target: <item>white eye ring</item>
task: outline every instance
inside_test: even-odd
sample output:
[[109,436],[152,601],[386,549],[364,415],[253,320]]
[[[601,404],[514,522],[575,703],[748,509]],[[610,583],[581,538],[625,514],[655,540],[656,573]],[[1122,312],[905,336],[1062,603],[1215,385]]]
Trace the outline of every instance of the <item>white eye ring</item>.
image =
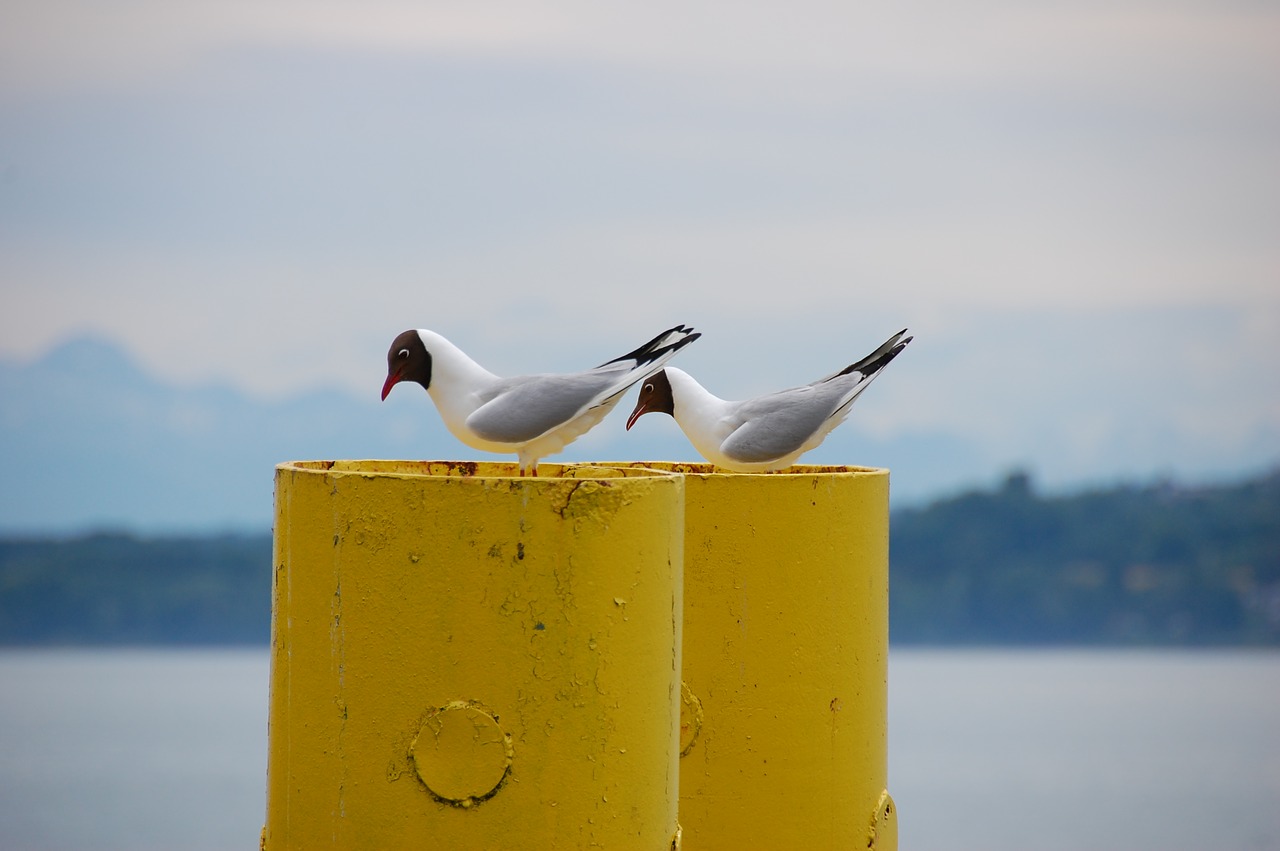
[[397,353],[397,357],[401,359],[407,358],[409,355],[409,351],[406,347],[406,349],[402,349]]
[[654,392],[654,386],[652,383],[648,383],[642,388],[644,392]]

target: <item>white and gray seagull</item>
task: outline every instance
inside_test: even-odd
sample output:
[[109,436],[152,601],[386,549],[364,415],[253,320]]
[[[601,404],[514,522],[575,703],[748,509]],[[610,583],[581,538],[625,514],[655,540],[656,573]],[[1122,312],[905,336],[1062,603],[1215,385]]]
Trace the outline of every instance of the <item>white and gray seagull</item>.
[[635,350],[584,372],[561,374],[537,374],[503,378],[490,373],[445,338],[427,329],[407,330],[396,337],[387,353],[388,373],[381,392],[383,401],[395,385],[405,380],[418,383],[427,390],[449,431],[467,446],[489,452],[518,454],[520,475],[536,474],[538,459],[558,452],[600,422],[632,385],[655,374],[679,350],[702,335],[681,324],[662,333]]
[[726,401],[715,396],[679,368],[664,368],[643,383],[636,406],[625,425],[628,431],[644,413],[659,412],[671,415],[697,451],[712,464],[735,472],[763,472],[781,470],[795,463],[800,456],[821,444],[827,435],[847,418],[851,405],[881,371],[912,339],[904,329],[863,359],[813,383],[741,401]]

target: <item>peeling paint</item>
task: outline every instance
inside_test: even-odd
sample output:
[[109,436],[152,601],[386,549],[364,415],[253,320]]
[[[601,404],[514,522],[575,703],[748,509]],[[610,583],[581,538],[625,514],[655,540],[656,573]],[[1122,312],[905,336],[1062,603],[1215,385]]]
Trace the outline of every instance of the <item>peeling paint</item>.
[[898,834],[896,806],[887,790],[882,790],[870,823],[867,835],[866,848],[878,851],[897,851],[898,845]]

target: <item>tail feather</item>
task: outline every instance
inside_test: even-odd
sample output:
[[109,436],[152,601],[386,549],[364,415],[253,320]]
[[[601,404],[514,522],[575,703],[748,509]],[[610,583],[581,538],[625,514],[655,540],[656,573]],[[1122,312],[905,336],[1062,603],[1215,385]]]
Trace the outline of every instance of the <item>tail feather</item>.
[[903,338],[908,329],[904,329],[888,340],[869,355],[822,380],[828,381],[837,377],[857,372],[867,376],[874,375],[882,369],[891,361],[912,341],[913,337]]
[[904,340],[905,328],[868,356],[824,380],[829,381],[840,376],[855,374],[859,377],[850,387],[832,414],[842,420],[852,404],[880,373],[886,365],[900,353],[913,338],[907,336]]
[[634,361],[636,367],[647,365],[679,350],[700,337],[700,332],[694,332],[692,327],[678,325],[658,335],[643,345],[631,352],[602,364],[598,368],[627,361]]

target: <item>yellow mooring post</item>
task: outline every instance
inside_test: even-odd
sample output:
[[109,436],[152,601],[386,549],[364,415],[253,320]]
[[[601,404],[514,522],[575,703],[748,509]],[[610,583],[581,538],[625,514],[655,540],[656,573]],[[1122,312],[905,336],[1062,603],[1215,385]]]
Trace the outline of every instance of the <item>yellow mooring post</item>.
[[682,605],[683,481],[670,473],[543,464],[537,478],[515,478],[515,464],[375,461],[290,463],[277,468],[267,812],[263,849],[668,849],[679,846],[677,815]]
[[887,717],[889,473],[883,469],[798,465],[781,474],[722,474],[706,464],[645,463],[646,467],[685,473],[685,594],[683,667],[684,686],[680,773],[680,817],[685,851],[804,849],[808,851],[897,850],[897,814],[887,790]]

